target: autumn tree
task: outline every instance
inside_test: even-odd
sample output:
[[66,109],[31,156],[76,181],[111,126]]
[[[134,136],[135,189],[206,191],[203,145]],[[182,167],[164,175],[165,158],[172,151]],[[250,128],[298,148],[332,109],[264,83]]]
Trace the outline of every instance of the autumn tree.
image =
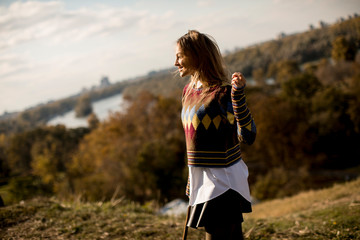
[[349,41],[343,36],[339,36],[333,41],[332,46],[331,57],[336,61],[353,61],[355,58],[355,54],[356,56],[357,49],[354,43]]
[[267,74],[267,77],[273,77],[276,81],[276,82],[280,84],[286,81],[290,78],[295,76],[300,73],[300,71],[299,66],[297,62],[293,60],[285,60],[270,64]]
[[0,178],[5,178],[9,176],[10,172],[6,155],[6,138],[5,134],[0,134]]
[[89,200],[110,199],[117,188],[119,194],[135,200],[142,201],[150,199],[156,199],[173,198],[183,194],[186,181],[184,177],[184,153],[185,149],[183,133],[179,115],[180,111],[180,100],[168,98],[159,97],[143,92],[130,105],[127,112],[112,114],[109,120],[102,123],[86,137],[81,144],[78,152],[73,158],[70,170],[70,180],[73,186],[75,194],[81,194],[84,198]]
[[96,127],[98,126],[100,122],[96,114],[95,113],[91,113],[88,118],[87,120],[89,128],[92,129],[98,128]]
[[254,80],[258,86],[262,86],[266,85],[266,76],[265,72],[263,68],[259,68],[252,71],[252,76]]
[[[12,191],[16,198],[30,197],[33,194],[39,193],[36,188],[42,189],[40,192],[48,191],[48,193],[61,193],[62,190],[68,191],[67,180],[67,166],[73,153],[77,147],[80,140],[89,130],[85,128],[71,129],[67,129],[61,125],[56,126],[43,127],[17,134],[9,138],[5,149],[6,155],[6,159],[10,172],[11,179],[9,183]],[[34,189],[29,192],[23,188]]]
[[[347,79],[346,90],[345,88],[346,93],[350,94],[349,101],[349,108],[347,109],[347,113],[348,113],[352,122],[353,122],[354,130],[357,134],[360,134],[360,82],[360,72],[358,72],[352,78]],[[357,67],[358,71],[359,71],[360,67],[358,63]]]
[[90,114],[93,110],[92,108],[90,96],[86,94],[85,94],[80,97],[79,98],[77,103],[75,107],[75,113],[76,117],[84,117]]
[[[298,104],[304,104],[309,103],[311,99],[314,95],[321,87],[322,86],[318,79],[317,79],[315,75],[308,73],[303,73],[291,78],[288,80],[283,82],[281,86],[283,96],[289,100],[294,102],[294,101]],[[309,105],[307,106],[303,106],[305,107],[309,107]]]

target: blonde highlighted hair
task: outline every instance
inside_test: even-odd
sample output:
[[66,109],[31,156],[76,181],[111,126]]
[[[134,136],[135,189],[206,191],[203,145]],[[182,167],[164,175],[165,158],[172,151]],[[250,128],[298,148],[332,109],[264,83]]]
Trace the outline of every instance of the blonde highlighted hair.
[[221,54],[218,46],[215,40],[210,36],[206,34],[201,33],[195,30],[189,30],[188,32],[177,40],[177,43],[186,55],[190,57],[195,69],[195,74],[193,75],[191,80],[194,82],[199,81],[208,86],[218,85],[229,84],[230,82],[229,74],[225,66],[223,58]]

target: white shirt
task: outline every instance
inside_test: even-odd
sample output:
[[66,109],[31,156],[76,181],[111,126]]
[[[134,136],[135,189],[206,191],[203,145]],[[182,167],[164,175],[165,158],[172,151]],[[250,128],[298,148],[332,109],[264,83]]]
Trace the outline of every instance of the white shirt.
[[247,200],[251,202],[250,192],[248,182],[248,169],[246,165],[242,159],[240,161],[228,167],[224,168],[216,168],[194,167],[189,167],[190,187],[190,194],[189,205],[193,206],[194,205],[206,202],[220,195],[225,192],[229,189],[233,189],[239,193]]

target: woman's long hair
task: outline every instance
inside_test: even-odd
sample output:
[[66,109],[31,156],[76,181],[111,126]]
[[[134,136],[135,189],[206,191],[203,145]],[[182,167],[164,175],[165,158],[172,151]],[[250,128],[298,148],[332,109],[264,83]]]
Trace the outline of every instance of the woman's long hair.
[[228,84],[231,82],[218,46],[215,40],[210,36],[199,32],[195,30],[189,30],[188,32],[177,40],[177,43],[187,56],[188,55],[191,59],[193,64],[196,70],[195,75],[191,77],[192,82],[200,81],[204,84],[208,86]]

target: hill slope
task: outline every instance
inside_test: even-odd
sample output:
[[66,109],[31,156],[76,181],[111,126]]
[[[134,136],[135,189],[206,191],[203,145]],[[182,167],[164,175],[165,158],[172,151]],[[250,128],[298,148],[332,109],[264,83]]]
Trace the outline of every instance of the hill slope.
[[[35,199],[18,204],[0,208],[0,239],[37,239],[41,238],[60,239],[181,239],[183,224],[185,216],[169,217],[157,215],[152,204],[143,206],[121,199],[103,203],[62,202],[58,200],[45,198],[41,199]],[[358,180],[335,186],[327,189],[305,192],[289,198],[275,200],[258,204],[253,207],[253,213],[245,215],[244,233],[247,239],[360,239],[360,178]],[[188,239],[203,239],[203,230],[196,230],[190,229]]]

